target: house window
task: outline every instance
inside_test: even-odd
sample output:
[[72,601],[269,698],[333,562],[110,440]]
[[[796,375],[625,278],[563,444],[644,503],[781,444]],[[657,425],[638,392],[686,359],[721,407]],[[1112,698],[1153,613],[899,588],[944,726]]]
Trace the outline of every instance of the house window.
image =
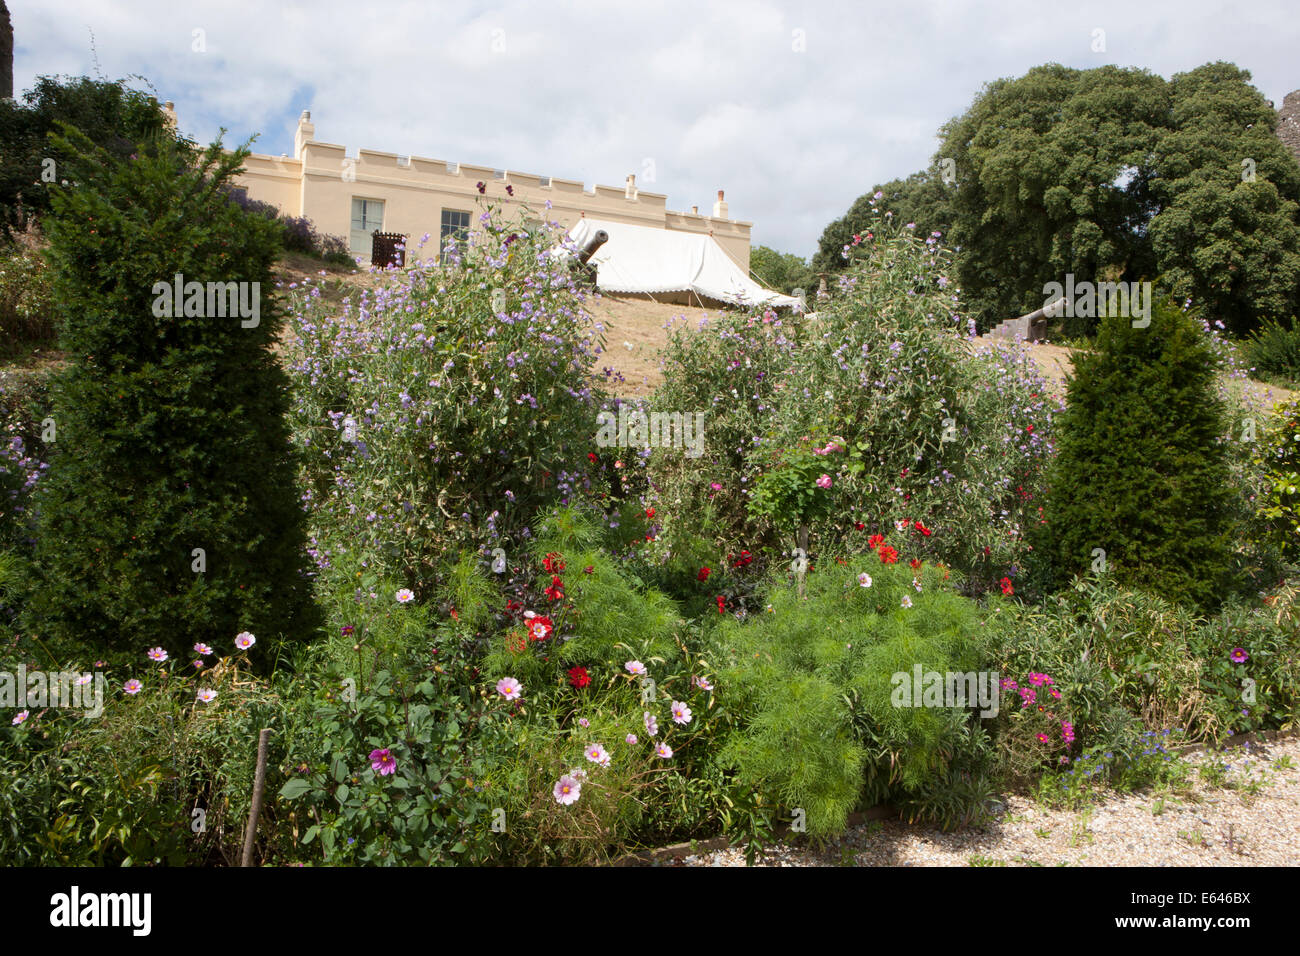
[[439,262],[443,260],[443,252],[448,242],[454,239],[463,253],[468,235],[469,227],[470,213],[466,211],[443,209],[441,215],[441,225],[439,249]]
[[352,201],[350,240],[350,251],[355,256],[369,256],[372,249],[372,232],[383,229],[384,201],[354,197]]

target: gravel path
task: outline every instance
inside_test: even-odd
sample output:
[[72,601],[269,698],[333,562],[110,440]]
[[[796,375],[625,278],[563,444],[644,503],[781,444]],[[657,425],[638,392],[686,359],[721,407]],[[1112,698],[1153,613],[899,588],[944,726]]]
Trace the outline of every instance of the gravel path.
[[[1009,796],[991,824],[950,833],[894,821],[862,823],[820,852],[804,846],[774,846],[764,866],[968,866],[975,865],[1162,866],[1300,866],[1300,740],[1293,739],[1217,753],[1196,753],[1183,758],[1195,767],[1214,762],[1230,766],[1223,785],[1210,786],[1194,770],[1190,792],[1161,796],[1154,792],[1132,795],[1111,794],[1099,805],[1083,811],[1049,810],[1020,795]],[[678,858],[666,865],[707,866],[744,866],[743,851],[734,848]]]

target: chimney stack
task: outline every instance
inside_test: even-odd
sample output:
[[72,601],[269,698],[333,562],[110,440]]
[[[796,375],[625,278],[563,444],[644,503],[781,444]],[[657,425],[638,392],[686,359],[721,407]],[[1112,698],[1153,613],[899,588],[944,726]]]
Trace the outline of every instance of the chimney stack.
[[625,197],[629,200],[635,200],[637,197],[637,192],[634,174],[628,174],[625,187]]
[[302,158],[304,145],[314,139],[315,129],[311,119],[310,111],[303,110],[295,132],[294,145],[294,156],[297,160]]
[[713,217],[720,219],[729,219],[728,210],[728,205],[724,197],[724,189],[719,189],[717,195],[717,200],[714,205],[713,213]]
[[699,215],[698,205],[692,205],[692,215]]

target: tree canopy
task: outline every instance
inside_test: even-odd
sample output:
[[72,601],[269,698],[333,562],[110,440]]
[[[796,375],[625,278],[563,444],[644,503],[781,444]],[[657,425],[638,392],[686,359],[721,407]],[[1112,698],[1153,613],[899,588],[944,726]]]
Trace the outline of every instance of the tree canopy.
[[[1083,71],[1049,63],[1019,77],[988,83],[967,111],[940,128],[941,145],[928,169],[873,189],[825,229],[814,265],[821,270],[842,268],[841,248],[866,224],[869,198],[881,191],[883,205],[924,231],[940,231],[958,251],[957,270],[964,306],[983,328],[1043,305],[1043,286],[1072,272],[1075,282],[1157,280],[1176,297],[1191,298],[1238,333],[1294,313],[1300,294],[1300,166],[1275,135],[1276,116],[1245,70],[1219,61],[1166,80],[1146,70],[1108,66]],[[1085,318],[1070,331],[1092,333],[1096,319]]]

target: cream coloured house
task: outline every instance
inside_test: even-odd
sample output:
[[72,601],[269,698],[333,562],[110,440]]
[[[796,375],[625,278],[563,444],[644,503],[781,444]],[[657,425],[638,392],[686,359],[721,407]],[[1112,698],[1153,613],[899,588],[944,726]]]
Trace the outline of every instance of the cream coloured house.
[[488,201],[528,205],[533,219],[548,218],[569,229],[583,217],[711,237],[746,274],[749,268],[751,223],[730,219],[722,189],[710,215],[667,210],[666,195],[641,191],[630,174],[623,189],[598,185],[588,192],[579,181],[363,149],[350,158],[344,146],[316,141],[310,113],[303,111],[296,130],[293,156],[250,155],[237,182],[249,198],[277,205],[284,215],[308,217],[319,232],[345,237],[354,256],[369,257],[372,231],[406,235],[411,255],[424,234],[431,236],[422,257],[433,258],[450,237],[462,238],[471,229],[480,197],[476,184],[484,182]]

